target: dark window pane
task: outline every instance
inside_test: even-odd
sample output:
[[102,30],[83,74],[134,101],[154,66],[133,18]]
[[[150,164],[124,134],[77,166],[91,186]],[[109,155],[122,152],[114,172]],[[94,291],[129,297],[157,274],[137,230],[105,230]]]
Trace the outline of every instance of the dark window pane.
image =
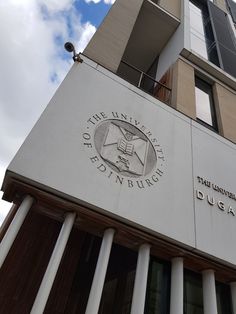
[[202,282],[202,276],[193,272],[185,270],[184,275],[184,314],[203,314],[203,301]]
[[231,15],[233,19],[234,23],[236,23],[236,3],[232,0],[227,0],[227,1]]
[[104,286],[103,291],[99,312],[99,314],[129,314],[131,309],[131,305],[133,292],[134,281],[136,268],[137,258],[137,253],[131,250],[121,246],[113,244]]
[[231,75],[235,77],[236,77],[236,64],[235,59],[236,61],[236,56],[235,52],[220,44],[219,45],[221,53],[221,55],[223,62],[224,70]]
[[85,313],[85,311],[91,287],[95,269],[101,244],[101,238],[99,238],[75,228],[74,227],[71,233],[64,253],[63,258],[56,276],[44,313],[44,314],[77,313]]
[[236,67],[235,63],[236,53],[236,43],[235,36],[228,18],[227,14],[215,5],[211,3],[208,3],[211,20],[213,26],[215,31],[215,38],[217,42],[218,52],[221,58],[221,66],[225,71],[233,76],[236,76]]
[[222,283],[216,282],[216,288],[217,300],[217,304],[218,314],[232,314],[231,299],[231,293],[229,285],[224,284]]
[[166,262],[159,261],[153,258],[151,258],[149,267],[149,271],[147,289],[145,309],[145,314],[165,314],[169,313],[170,293],[170,264]]

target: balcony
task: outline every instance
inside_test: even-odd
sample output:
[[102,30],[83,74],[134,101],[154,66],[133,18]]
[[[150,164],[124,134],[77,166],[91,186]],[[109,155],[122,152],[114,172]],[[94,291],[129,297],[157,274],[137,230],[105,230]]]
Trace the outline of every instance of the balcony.
[[121,71],[117,74],[131,83],[154,97],[159,100],[169,105],[170,105],[171,95],[171,89],[166,85],[163,82],[157,81],[154,78],[128,63],[124,61],[121,61],[120,70]]
[[122,59],[144,72],[147,72],[152,63],[162,50],[175,32],[180,23],[178,19],[169,13],[164,9],[152,1],[148,0],[145,0],[141,9],[138,17],[127,45]]

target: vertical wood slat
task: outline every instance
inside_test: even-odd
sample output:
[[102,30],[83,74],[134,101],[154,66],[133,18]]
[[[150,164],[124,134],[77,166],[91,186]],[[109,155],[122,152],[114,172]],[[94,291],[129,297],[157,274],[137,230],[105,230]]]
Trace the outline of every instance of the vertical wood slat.
[[20,314],[29,314],[31,308],[38,290],[41,281],[44,274],[52,251],[59,233],[61,224],[44,216],[38,214],[33,211],[30,211],[27,216],[0,271],[0,313],[5,313],[18,314],[20,309]]

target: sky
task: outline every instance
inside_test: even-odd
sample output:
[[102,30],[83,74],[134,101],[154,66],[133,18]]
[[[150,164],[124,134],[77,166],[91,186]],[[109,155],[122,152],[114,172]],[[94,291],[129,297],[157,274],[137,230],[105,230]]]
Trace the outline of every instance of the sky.
[[[64,43],[71,40],[77,51],[81,53],[115,0],[5,0],[0,2],[0,18],[1,22],[0,35],[0,186],[7,167],[10,162],[39,117],[72,65],[71,55],[64,50]],[[12,205],[0,200],[0,225]],[[3,193],[0,192],[0,199]]]

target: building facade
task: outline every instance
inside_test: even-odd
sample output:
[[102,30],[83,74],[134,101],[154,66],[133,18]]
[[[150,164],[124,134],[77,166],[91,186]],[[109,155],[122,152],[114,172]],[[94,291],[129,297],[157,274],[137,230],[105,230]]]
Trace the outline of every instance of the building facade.
[[236,50],[236,3],[231,0],[128,0],[117,0],[84,51],[79,57],[47,107],[7,169],[2,188],[5,200],[12,201],[14,205],[1,228],[0,237],[0,313],[7,313],[158,314],[236,314],[236,252],[235,248],[236,228]]

